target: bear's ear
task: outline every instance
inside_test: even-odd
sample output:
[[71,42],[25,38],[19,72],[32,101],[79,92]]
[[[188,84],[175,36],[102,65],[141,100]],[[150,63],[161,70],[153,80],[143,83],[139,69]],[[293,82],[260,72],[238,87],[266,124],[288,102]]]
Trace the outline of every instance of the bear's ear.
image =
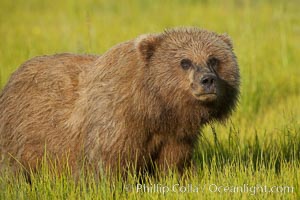
[[160,44],[162,39],[161,35],[157,34],[146,34],[148,35],[143,35],[137,38],[136,41],[136,46],[139,53],[144,61],[148,61],[153,55],[155,51]]
[[224,42],[232,49],[233,49],[233,44],[231,38],[225,33],[221,34],[218,35],[220,39]]

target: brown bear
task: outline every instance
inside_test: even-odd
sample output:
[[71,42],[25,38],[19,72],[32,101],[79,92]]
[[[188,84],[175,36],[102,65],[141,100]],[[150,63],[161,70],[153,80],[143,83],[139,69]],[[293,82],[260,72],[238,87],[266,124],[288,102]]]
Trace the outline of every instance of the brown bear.
[[12,167],[21,166],[27,168],[37,169],[41,160],[45,154],[63,163],[67,162],[72,170],[78,170],[83,163],[97,171],[101,169],[119,171],[123,174],[132,169],[136,172],[149,171],[157,168],[162,170],[175,169],[181,172],[190,163],[193,150],[196,144],[200,128],[207,123],[215,121],[224,121],[234,109],[239,96],[239,71],[231,40],[226,34],[221,34],[193,27],[170,29],[158,34],[143,35],[135,39],[116,45],[101,56],[65,54],[36,57],[24,63],[11,77],[0,97],[0,148],[2,164],[7,163]]

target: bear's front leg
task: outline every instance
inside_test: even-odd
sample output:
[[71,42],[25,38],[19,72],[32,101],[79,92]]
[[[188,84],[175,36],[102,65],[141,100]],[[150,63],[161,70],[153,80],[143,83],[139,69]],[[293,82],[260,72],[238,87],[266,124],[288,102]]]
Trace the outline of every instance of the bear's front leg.
[[175,139],[171,139],[168,141],[163,145],[161,150],[155,163],[159,171],[165,174],[167,174],[169,170],[177,170],[181,175],[183,172],[184,168],[190,166],[193,148],[193,145],[187,141]]

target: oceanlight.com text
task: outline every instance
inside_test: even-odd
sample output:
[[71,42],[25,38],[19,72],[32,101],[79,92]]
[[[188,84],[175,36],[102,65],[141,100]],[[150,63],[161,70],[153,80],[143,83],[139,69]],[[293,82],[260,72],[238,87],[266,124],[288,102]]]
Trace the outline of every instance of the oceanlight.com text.
[[255,195],[261,193],[282,193],[286,194],[290,193],[294,193],[294,186],[270,186],[257,184],[255,185],[246,184],[238,185],[220,185],[212,183],[210,184],[205,184],[201,185],[189,184],[184,185],[176,184],[171,185],[157,184],[146,184],[126,185],[125,190],[138,193],[163,193],[161,194],[170,193],[196,193],[205,192],[225,194],[226,193],[246,193],[250,195]]

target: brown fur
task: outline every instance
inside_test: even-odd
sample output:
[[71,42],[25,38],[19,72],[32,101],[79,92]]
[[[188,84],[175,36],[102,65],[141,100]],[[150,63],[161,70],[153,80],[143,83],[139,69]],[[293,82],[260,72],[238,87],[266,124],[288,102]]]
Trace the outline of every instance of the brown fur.
[[[63,156],[68,154],[68,162],[73,170],[77,170],[83,158],[96,170],[102,167],[115,170],[119,169],[123,172],[134,166],[136,170],[150,170],[153,163],[161,169],[176,168],[181,172],[184,166],[189,163],[201,127],[210,121],[226,119],[233,109],[237,100],[239,88],[239,72],[231,41],[227,35],[219,35],[215,33],[195,28],[179,28],[166,31],[160,34],[144,35],[138,38],[115,46],[100,57],[95,56],[66,54],[38,57],[28,61],[24,64],[13,74],[0,97],[0,148],[3,160],[11,156],[11,165],[16,167],[15,158],[26,167],[37,168],[37,160],[41,159],[46,148],[48,155],[53,156],[63,163]],[[199,100],[193,95],[196,90],[203,91],[198,79],[204,73],[211,72],[207,63],[208,59],[213,56],[219,60],[219,65],[215,72],[218,76],[217,85],[217,99],[213,101]],[[195,69],[183,70],[180,66],[180,61],[184,58],[189,58],[195,65]]]

